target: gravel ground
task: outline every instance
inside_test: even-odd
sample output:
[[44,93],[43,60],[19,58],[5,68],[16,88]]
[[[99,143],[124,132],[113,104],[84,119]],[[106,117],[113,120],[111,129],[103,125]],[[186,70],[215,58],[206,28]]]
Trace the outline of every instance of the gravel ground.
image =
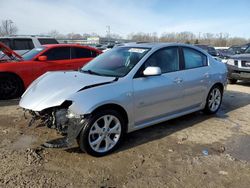
[[229,85],[225,94],[222,106],[219,112],[213,116],[208,116],[198,112],[160,124],[129,134],[118,151],[108,156],[100,158],[94,158],[81,152],[77,146],[67,149],[47,149],[40,147],[45,141],[60,137],[57,133],[44,127],[36,126],[29,128],[23,114],[22,110],[18,108],[18,100],[0,102],[0,187],[123,187],[191,187],[235,187],[248,188],[250,184],[250,83],[241,83],[236,85]]

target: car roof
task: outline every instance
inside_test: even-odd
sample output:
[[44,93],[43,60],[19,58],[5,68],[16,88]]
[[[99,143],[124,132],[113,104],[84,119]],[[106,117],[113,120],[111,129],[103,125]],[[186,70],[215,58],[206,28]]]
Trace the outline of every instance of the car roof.
[[41,45],[47,48],[62,47],[76,47],[85,48],[93,50],[100,51],[98,49],[88,46],[86,46],[78,44],[44,44],[46,45]]
[[15,36],[10,36],[0,37],[0,39],[31,39],[36,38],[51,39],[55,39],[53,37],[47,36],[34,36],[30,35],[32,36],[26,35],[19,35]]
[[193,45],[181,43],[136,43],[134,44],[130,44],[122,46],[117,46],[120,47],[131,47],[146,48],[156,49],[164,47],[176,46],[191,47],[195,49],[200,49]]

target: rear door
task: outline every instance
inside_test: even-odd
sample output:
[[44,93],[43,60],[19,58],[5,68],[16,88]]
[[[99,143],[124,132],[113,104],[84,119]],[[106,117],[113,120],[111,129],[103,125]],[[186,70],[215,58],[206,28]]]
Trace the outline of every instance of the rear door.
[[184,47],[183,48],[183,56],[184,70],[181,71],[180,75],[179,75],[182,80],[183,100],[183,108],[189,110],[196,108],[198,108],[201,104],[206,98],[206,94],[209,81],[210,77],[210,68],[208,65],[208,59],[206,55],[199,51],[192,48]]
[[[169,47],[159,50],[149,57],[147,61],[143,64],[133,80],[134,94],[134,110],[136,115],[135,118],[135,124],[138,125],[152,121],[156,119],[170,115],[181,109],[182,105],[182,91],[178,80],[178,76],[180,68],[179,47]],[[153,76],[143,77],[142,72],[149,66],[156,66],[161,68],[162,74],[157,76]]]

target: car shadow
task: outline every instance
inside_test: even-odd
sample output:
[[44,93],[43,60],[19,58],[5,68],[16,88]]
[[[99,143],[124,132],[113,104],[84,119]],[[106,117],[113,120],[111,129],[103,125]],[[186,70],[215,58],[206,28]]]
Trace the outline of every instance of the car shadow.
[[134,147],[151,142],[155,140],[161,139],[172,134],[176,132],[193,126],[197,124],[207,120],[213,117],[222,119],[226,119],[229,115],[228,113],[242,107],[246,106],[250,104],[250,94],[241,92],[231,91],[226,91],[223,98],[223,102],[221,107],[217,114],[213,115],[207,115],[200,111],[177,118],[146,128],[127,134],[124,141],[122,145],[116,152],[118,152],[133,148]]
[[239,81],[241,82],[237,82],[236,85],[246,86],[250,86],[250,80],[249,82],[245,81]]

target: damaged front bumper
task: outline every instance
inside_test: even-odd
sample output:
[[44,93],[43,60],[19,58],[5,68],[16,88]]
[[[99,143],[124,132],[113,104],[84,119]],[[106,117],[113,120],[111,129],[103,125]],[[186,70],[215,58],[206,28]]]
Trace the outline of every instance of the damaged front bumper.
[[[63,106],[46,109],[40,112],[36,112],[29,110],[25,110],[25,116],[27,119],[27,112],[31,115],[31,119],[28,126],[32,126],[35,122],[39,121],[42,125],[46,126],[49,128],[55,129],[60,133],[65,136],[63,140],[58,143],[48,142],[46,142],[43,146],[52,148],[67,147],[72,146],[74,142],[78,137],[81,131],[88,121],[90,115],[79,115],[75,114],[71,111],[68,108],[69,104],[65,105],[65,103]],[[67,106],[67,108],[64,107]]]

